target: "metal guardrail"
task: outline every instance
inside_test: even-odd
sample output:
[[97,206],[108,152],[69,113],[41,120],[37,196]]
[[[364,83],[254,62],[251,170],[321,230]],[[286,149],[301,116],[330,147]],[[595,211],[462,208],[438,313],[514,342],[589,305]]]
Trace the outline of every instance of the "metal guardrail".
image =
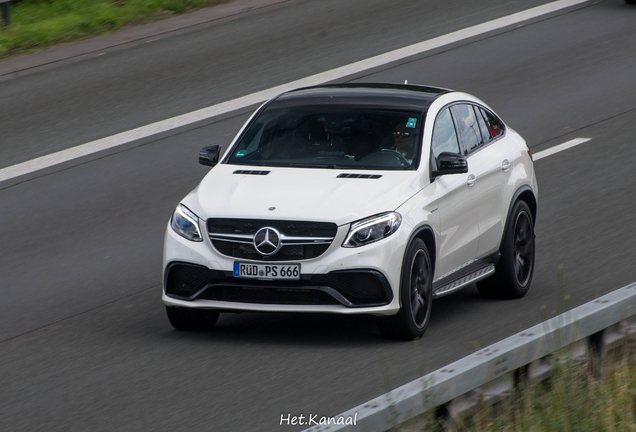
[[[570,355],[576,358],[585,357],[589,352],[598,353],[602,362],[607,352],[623,344],[629,331],[629,318],[636,316],[636,286],[635,282],[501,341],[416,380],[339,415],[325,419],[331,423],[314,425],[305,432],[363,431],[368,432],[382,432],[403,424],[424,413],[442,407],[452,416],[475,407],[479,397],[486,404],[494,402],[511,393],[523,372],[525,377],[533,383],[550,375],[554,353],[565,346],[571,348]],[[334,424],[344,422],[356,424]]]
[[10,25],[11,17],[11,2],[14,0],[0,0],[0,6],[2,18],[2,21],[5,26],[9,26]]

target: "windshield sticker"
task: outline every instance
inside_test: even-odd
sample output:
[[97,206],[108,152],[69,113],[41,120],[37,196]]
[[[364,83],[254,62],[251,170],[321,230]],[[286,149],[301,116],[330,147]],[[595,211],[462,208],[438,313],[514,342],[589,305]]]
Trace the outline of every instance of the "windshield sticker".
[[238,158],[244,157],[246,154],[246,150],[241,150],[239,151],[234,155]]
[[416,126],[417,119],[415,118],[409,118],[407,123],[406,127],[411,128],[415,128]]

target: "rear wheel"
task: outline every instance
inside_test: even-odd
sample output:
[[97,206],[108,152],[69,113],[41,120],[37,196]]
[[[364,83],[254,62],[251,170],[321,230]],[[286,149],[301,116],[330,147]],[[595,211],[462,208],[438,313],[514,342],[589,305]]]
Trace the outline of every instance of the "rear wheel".
[[535,257],[535,247],[534,224],[530,210],[524,201],[519,200],[515,204],[500,248],[501,256],[494,275],[477,283],[478,290],[484,297],[513,298],[521,298],[526,294],[530,286],[533,276]]
[[378,324],[381,335],[390,339],[411,340],[422,337],[430,320],[432,301],[432,274],[430,258],[425,243],[420,239],[415,239],[408,248],[402,268],[400,292],[401,308],[396,315],[379,319]]
[[214,327],[219,316],[219,311],[197,309],[181,308],[166,306],[166,310],[170,323],[175,329],[183,331],[201,331],[210,330]]

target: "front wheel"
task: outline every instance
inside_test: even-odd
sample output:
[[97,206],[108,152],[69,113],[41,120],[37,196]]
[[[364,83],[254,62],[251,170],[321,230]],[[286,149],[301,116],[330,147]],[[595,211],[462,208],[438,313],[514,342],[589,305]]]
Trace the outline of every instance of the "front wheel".
[[219,315],[219,311],[194,309],[186,308],[181,308],[166,306],[166,310],[170,323],[175,329],[183,331],[200,331],[211,330],[217,322]]
[[401,308],[396,315],[379,319],[378,324],[380,332],[383,336],[390,339],[411,340],[419,338],[423,335],[430,320],[432,301],[432,273],[430,258],[425,243],[420,239],[415,239],[408,248],[402,268],[400,292]]
[[535,259],[535,246],[534,225],[530,209],[524,201],[519,200],[515,204],[511,213],[511,218],[506,228],[500,249],[501,257],[494,275],[477,283],[477,288],[483,296],[491,298],[495,297],[502,298],[521,298],[526,294],[532,281]]

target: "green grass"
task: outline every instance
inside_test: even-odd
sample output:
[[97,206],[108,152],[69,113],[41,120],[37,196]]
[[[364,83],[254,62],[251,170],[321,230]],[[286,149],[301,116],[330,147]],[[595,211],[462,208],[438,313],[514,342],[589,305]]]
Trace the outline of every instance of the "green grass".
[[494,406],[488,406],[479,400],[476,407],[469,414],[448,419],[437,419],[433,410],[425,413],[392,430],[408,432],[489,432],[493,431],[520,432],[636,432],[636,342],[631,334],[627,345],[609,355],[603,366],[601,380],[596,373],[596,361],[592,356],[584,362],[574,362],[563,356],[564,361],[556,361],[549,380],[536,383],[527,388],[517,388],[513,394]]
[[452,430],[458,432],[510,431],[548,432],[599,432],[604,431],[611,432],[636,431],[636,364],[628,362],[627,357],[623,355],[620,360],[616,360],[606,367],[602,380],[598,380],[590,371],[589,363],[575,364],[571,362],[558,363],[549,382],[536,384],[526,391],[522,391],[494,408],[479,406],[474,415],[468,419],[455,419]]
[[124,28],[155,21],[193,10],[229,2],[234,0],[22,0],[12,6],[11,26],[0,26],[0,60],[91,37],[112,32]]

